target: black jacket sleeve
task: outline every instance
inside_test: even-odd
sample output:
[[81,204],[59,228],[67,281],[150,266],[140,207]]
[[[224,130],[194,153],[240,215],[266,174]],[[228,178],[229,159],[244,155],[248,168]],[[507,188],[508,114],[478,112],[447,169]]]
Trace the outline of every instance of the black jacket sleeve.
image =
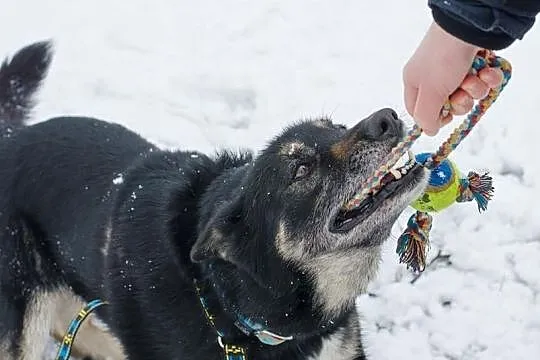
[[522,40],[524,36],[534,25],[536,16],[540,11],[540,0],[479,0],[475,1],[469,0],[428,0],[428,4],[432,11],[434,21],[447,32],[462,40],[474,45],[491,50],[498,50],[506,48],[518,39]]

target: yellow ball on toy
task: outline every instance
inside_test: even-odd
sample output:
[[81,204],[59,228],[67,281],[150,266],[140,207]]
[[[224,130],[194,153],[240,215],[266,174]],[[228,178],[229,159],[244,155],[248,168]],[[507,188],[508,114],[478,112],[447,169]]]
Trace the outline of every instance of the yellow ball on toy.
[[[494,190],[491,177],[486,173],[481,175],[477,173],[470,171],[466,177],[461,177],[458,169],[454,162],[444,158],[436,167],[431,169],[429,182],[424,194],[411,203],[412,207],[417,210],[409,219],[406,229],[398,239],[398,244],[396,250],[400,257],[400,262],[404,262],[415,271],[422,271],[425,267],[425,253],[429,240],[429,234],[432,224],[432,218],[429,212],[438,212],[457,202],[461,203],[475,201],[480,212],[487,209],[488,201],[492,198]],[[416,155],[417,163],[430,167],[431,162],[425,164],[432,154],[426,153]]]
[[[454,203],[460,195],[460,173],[456,165],[451,161],[445,158],[438,166],[431,170],[429,183],[424,193],[410,205],[415,209],[424,212],[438,212],[448,207]],[[431,154],[426,153],[416,155],[416,161],[423,164]]]

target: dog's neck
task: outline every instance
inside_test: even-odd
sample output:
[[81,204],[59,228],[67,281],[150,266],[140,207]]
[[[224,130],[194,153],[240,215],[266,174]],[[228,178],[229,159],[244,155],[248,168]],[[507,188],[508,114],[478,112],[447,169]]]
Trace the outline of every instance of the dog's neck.
[[209,296],[214,296],[218,301],[213,304],[219,304],[220,309],[214,309],[228,317],[229,325],[238,322],[253,324],[252,328],[262,329],[283,337],[292,337],[292,339],[301,341],[333,331],[344,321],[348,311],[341,310],[334,318],[327,315],[323,309],[314,305],[312,297],[313,289],[309,288],[310,281],[301,273],[295,274],[291,277],[280,274],[274,274],[278,277],[286,278],[289,283],[289,292],[278,296],[272,287],[277,285],[263,286],[241,270],[233,268],[230,264],[215,262],[206,267],[203,271],[203,280],[208,288],[212,290]]
[[349,310],[355,305],[355,301],[358,296],[366,291],[368,285],[375,276],[377,271],[380,259],[380,247],[374,247],[370,248],[354,248],[337,251],[330,254],[325,254],[317,256],[302,266],[310,276],[314,285],[315,295],[314,303],[320,306],[323,310],[323,314],[329,315],[334,314],[339,314]]

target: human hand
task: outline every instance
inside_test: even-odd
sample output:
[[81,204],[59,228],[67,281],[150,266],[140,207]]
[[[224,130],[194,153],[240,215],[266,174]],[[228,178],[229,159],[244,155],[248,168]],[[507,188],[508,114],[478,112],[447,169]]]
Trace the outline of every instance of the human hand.
[[[468,74],[475,56],[482,48],[466,43],[446,32],[433,22],[425,36],[413,55],[403,69],[404,98],[407,111],[428,136],[435,136],[441,127],[452,121],[454,115],[465,115],[473,108],[475,99],[480,99],[486,96],[491,88],[496,88],[502,83],[503,75],[501,69],[489,68],[482,69],[476,75]],[[442,114],[441,109],[448,99],[452,108],[447,114]]]

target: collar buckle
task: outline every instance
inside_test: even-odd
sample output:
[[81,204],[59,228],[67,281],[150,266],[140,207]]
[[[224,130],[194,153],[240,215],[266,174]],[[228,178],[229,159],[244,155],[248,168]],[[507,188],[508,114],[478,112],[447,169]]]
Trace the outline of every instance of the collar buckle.
[[219,345],[224,351],[225,359],[228,360],[247,360],[246,353],[245,349],[243,347],[235,345],[229,344],[223,344],[222,336],[218,336],[217,340]]

